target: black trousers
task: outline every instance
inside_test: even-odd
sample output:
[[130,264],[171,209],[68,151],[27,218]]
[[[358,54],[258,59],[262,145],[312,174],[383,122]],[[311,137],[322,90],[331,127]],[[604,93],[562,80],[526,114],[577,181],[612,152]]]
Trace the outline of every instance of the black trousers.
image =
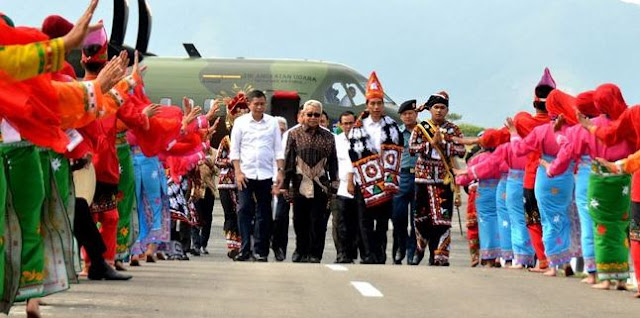
[[208,187],[206,189],[204,198],[197,200],[194,205],[199,217],[200,222],[200,226],[193,226],[191,229],[192,242],[195,249],[206,248],[210,237],[211,230],[213,209],[215,201],[215,197],[212,191]]
[[[258,180],[246,179],[246,187],[242,190],[238,191],[239,202],[238,211],[238,223],[242,241],[240,255],[248,255],[252,252],[262,257],[267,257],[269,253],[270,230],[272,221],[272,211],[271,206],[272,196],[271,191],[272,183],[272,179]],[[253,249],[251,245],[253,237]]]
[[223,208],[224,214],[224,221],[223,230],[228,239],[231,238],[237,238],[238,242],[240,240],[240,236],[238,226],[237,201],[237,189],[219,189],[220,202]]
[[275,216],[273,223],[273,228],[271,240],[271,247],[274,251],[278,249],[282,249],[286,254],[288,242],[289,217],[290,209],[290,203],[284,199],[283,195],[278,195],[278,200],[277,200]]
[[103,254],[106,250],[106,247],[97,227],[95,222],[93,220],[87,201],[83,198],[76,198],[75,205],[75,213],[73,222],[74,228],[74,234],[80,246],[85,248],[85,250],[90,259],[91,264],[102,264],[104,261]]
[[356,188],[355,196],[360,223],[360,231],[363,249],[361,252],[361,262],[371,264],[384,264],[386,260],[387,231],[392,211],[392,200],[372,207],[367,208],[360,190]]
[[315,257],[322,259],[324,246],[324,242],[326,235],[327,219],[326,215],[328,198],[326,194],[322,192],[322,189],[314,184],[314,198],[309,198],[299,195],[295,195],[293,201],[293,223],[296,236],[296,246],[295,253],[305,257]]
[[358,255],[359,220],[356,199],[337,196],[336,199],[336,209],[333,213],[333,237],[335,246],[337,253],[337,261],[351,261],[357,259]]

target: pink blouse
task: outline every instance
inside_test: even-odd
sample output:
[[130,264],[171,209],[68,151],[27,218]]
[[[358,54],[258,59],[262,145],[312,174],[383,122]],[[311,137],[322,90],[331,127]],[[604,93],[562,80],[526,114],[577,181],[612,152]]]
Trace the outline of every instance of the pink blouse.
[[560,131],[554,133],[553,123],[549,123],[534,128],[529,135],[527,135],[524,139],[517,135],[512,135],[511,142],[513,145],[514,151],[517,156],[524,156],[532,152],[543,150],[541,154],[555,157],[558,153],[560,149],[559,142],[563,142],[567,138],[566,136],[569,126],[563,125]]
[[[557,157],[551,164],[547,170],[548,176],[555,176],[564,173],[568,168],[572,160],[578,161],[582,155],[588,155],[593,159],[598,157],[603,158],[609,161],[615,161],[624,158],[634,150],[628,142],[623,141],[613,146],[607,147],[603,142],[599,141],[595,135],[590,133],[588,130],[579,125],[575,125],[567,130],[566,138],[560,144],[561,149],[558,153]],[[602,115],[593,119],[592,122],[596,127],[605,127],[609,125],[611,121],[607,116]]]
[[495,168],[491,168],[491,165],[483,164],[488,161],[493,161],[492,157],[492,153],[487,152],[483,152],[470,159],[467,165],[467,174],[456,177],[456,182],[457,184],[465,186],[469,184],[474,180],[497,179],[501,179],[501,171]]

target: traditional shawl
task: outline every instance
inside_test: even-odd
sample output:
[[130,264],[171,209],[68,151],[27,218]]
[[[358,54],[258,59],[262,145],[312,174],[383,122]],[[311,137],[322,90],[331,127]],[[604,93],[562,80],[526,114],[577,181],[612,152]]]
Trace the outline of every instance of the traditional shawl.
[[235,180],[235,172],[232,164],[229,158],[230,148],[230,139],[228,134],[221,141],[216,155],[215,164],[219,169],[218,189],[236,189],[237,187]]
[[365,111],[359,117],[354,127],[349,133],[348,137],[350,144],[349,155],[353,165],[356,170],[354,174],[355,180],[359,187],[367,207],[371,207],[384,203],[391,199],[394,193],[398,191],[398,174],[400,169],[401,159],[404,144],[403,137],[395,121],[390,116],[383,116],[382,121],[381,146],[381,154],[377,153],[370,137],[363,126],[363,120],[369,116],[369,113]]

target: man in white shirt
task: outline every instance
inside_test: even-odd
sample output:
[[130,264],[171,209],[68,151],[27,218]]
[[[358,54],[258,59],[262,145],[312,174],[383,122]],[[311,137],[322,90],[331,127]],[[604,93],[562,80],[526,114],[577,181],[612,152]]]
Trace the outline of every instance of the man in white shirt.
[[[282,183],[284,160],[281,141],[281,133],[276,118],[264,113],[266,106],[266,95],[257,89],[247,95],[250,113],[242,116],[235,120],[231,136],[230,158],[234,165],[238,190],[238,224],[242,241],[241,251],[235,259],[237,261],[248,261],[255,257],[256,261],[267,262],[268,251],[272,218],[271,204],[272,194],[277,194]],[[277,162],[277,173],[274,173],[274,162]],[[252,235],[254,243],[251,247]]]
[[340,183],[337,194],[336,201],[337,208],[334,212],[333,223],[333,235],[337,256],[335,263],[353,263],[357,256],[357,244],[359,236],[358,213],[356,203],[354,199],[355,188],[353,180],[353,168],[349,153],[350,144],[347,137],[355,122],[355,114],[350,111],[344,111],[339,118],[339,123],[343,132],[335,136],[338,161],[339,175]]

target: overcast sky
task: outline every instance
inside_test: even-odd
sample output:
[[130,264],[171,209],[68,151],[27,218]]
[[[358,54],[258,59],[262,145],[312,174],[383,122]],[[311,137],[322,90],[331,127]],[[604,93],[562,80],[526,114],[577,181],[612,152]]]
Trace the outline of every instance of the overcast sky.
[[[463,114],[463,121],[485,126],[501,125],[505,117],[521,110],[530,110],[533,90],[545,66],[549,66],[560,88],[575,94],[606,82],[619,84],[629,104],[640,103],[640,0],[566,0],[544,1],[516,0],[400,0],[396,1],[332,0],[313,1],[299,0],[260,1],[254,0],[190,0],[186,1],[148,0],[154,12],[150,51],[161,56],[186,56],[181,43],[193,42],[204,56],[219,57],[310,58],[347,64],[367,76],[372,70],[376,70],[385,90],[398,104],[407,99],[416,98],[423,103],[431,93],[445,89],[451,94],[451,111]],[[21,1],[4,1],[1,9],[19,25],[39,26],[47,14],[58,13],[75,22],[89,0]],[[126,43],[134,46],[137,29],[137,1],[130,1],[130,17]],[[95,18],[103,18],[110,32],[113,1],[102,0]]]

